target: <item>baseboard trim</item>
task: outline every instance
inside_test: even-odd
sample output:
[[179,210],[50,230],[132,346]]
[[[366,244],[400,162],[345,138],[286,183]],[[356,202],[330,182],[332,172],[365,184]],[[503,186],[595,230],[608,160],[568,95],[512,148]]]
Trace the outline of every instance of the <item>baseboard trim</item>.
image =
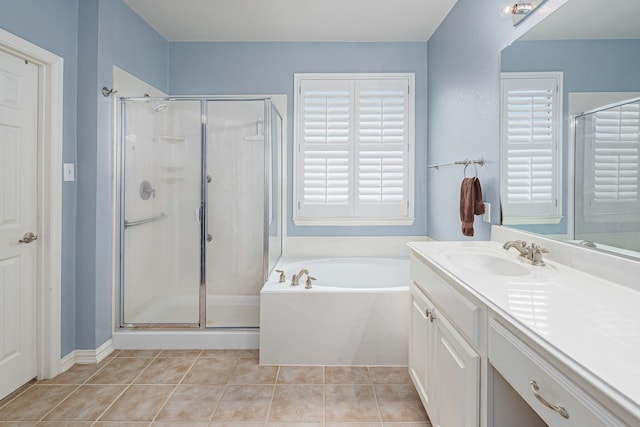
[[75,364],[94,364],[99,363],[115,350],[112,339],[110,339],[95,350],[75,350],[60,359],[60,374],[71,368]]

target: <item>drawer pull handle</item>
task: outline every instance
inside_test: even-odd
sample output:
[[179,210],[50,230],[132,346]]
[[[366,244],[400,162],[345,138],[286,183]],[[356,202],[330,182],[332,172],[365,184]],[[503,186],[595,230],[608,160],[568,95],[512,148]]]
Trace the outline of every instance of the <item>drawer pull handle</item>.
[[564,419],[569,419],[569,415],[567,411],[564,407],[552,404],[545,399],[539,392],[539,387],[535,381],[531,379],[530,384],[531,388],[535,396],[542,404],[560,414]]

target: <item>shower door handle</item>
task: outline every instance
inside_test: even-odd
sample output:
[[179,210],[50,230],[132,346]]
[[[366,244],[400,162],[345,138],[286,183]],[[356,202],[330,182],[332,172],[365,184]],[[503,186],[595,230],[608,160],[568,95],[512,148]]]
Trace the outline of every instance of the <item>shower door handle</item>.
[[211,234],[207,234],[207,242],[211,242],[213,240],[213,236]]

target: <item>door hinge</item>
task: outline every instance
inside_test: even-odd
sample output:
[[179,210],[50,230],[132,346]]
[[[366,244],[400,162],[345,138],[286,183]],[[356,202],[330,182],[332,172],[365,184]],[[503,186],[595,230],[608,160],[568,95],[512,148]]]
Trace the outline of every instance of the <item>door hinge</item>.
[[298,210],[301,209],[301,202],[299,201],[297,202]]

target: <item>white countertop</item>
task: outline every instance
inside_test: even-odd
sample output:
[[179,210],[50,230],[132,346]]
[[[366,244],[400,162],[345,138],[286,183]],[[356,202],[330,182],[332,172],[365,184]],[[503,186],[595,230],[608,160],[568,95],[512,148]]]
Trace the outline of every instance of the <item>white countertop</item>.
[[514,261],[519,257],[515,248],[505,252],[500,243],[493,241],[473,241],[469,242],[413,242],[408,244],[417,255],[438,266],[445,274],[458,281],[492,310],[537,341],[561,360],[567,360],[574,365],[578,374],[640,419],[640,292],[546,259],[547,266],[539,267],[521,263],[530,272],[517,276],[504,276],[473,271],[473,265],[461,266],[449,257],[452,252],[479,252]]

